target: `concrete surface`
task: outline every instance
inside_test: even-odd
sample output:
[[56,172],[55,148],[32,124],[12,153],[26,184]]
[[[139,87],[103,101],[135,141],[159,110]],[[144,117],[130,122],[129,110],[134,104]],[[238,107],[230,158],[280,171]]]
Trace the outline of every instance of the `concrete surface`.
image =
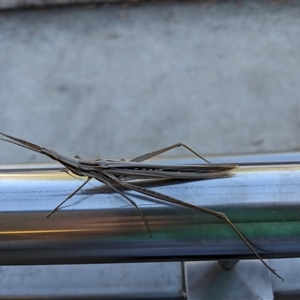
[[[300,126],[299,106],[300,86],[300,1],[203,1],[196,3],[147,3],[134,6],[117,5],[93,7],[67,7],[59,9],[0,11],[0,130],[71,156],[116,158],[131,157],[180,141],[184,142],[202,154],[250,153],[300,150],[299,132]],[[45,157],[0,141],[0,163],[50,161]]]
[[[84,4],[91,5],[99,3],[116,2],[121,2],[118,0],[0,0],[0,9],[13,9],[26,8],[41,7],[58,6],[72,4],[80,4],[80,5]],[[140,0],[138,0],[130,0],[127,2],[136,2]]]

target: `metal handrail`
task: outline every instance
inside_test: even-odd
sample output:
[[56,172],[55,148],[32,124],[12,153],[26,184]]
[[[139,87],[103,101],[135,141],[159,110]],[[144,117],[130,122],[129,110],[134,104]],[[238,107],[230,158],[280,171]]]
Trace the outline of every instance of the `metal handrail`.
[[[125,191],[137,204],[148,221],[153,237],[149,237],[147,230],[135,208],[118,194],[114,193],[96,181],[91,181],[84,189],[63,205],[62,209],[46,219],[46,215],[81,183],[81,179],[59,172],[58,168],[8,168],[0,171],[0,265],[55,264],[143,261],[208,260],[255,258],[246,246],[229,226],[218,218],[140,195],[131,191]],[[137,183],[193,204],[224,212],[236,226],[256,248],[258,253],[264,258],[299,257],[300,251],[300,216],[299,211],[300,189],[300,164],[253,164],[249,166],[242,166],[229,178],[202,181],[178,182],[137,182]]]

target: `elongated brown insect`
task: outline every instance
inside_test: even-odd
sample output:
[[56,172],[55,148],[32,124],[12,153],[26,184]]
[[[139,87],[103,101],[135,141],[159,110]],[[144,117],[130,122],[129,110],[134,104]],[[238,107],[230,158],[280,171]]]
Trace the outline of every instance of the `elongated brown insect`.
[[[275,275],[283,281],[283,279],[260,256],[249,242],[224,213],[201,207],[196,206],[175,198],[134,184],[130,181],[134,179],[151,179],[155,178],[197,180],[220,178],[230,176],[232,171],[236,169],[238,165],[230,164],[212,164],[183,143],[178,143],[165,148],[142,155],[128,161],[123,160],[111,160],[99,159],[91,160],[83,159],[78,156],[73,158],[65,156],[56,152],[26,141],[0,132],[0,135],[6,137],[0,139],[45,155],[65,166],[67,170],[79,176],[86,176],[87,180],[81,185],[47,215],[48,217],[60,208],[63,204],[80,190],[86,184],[93,178],[101,182],[106,185],[129,201],[137,210],[146,226],[146,227],[151,238],[151,232],[147,221],[135,202],[131,199],[122,191],[117,186],[123,187],[157,199],[212,215],[225,221],[236,233],[260,261]],[[146,160],[178,147],[184,147],[198,157],[206,162],[206,164],[180,165],[148,164],[142,162]]]

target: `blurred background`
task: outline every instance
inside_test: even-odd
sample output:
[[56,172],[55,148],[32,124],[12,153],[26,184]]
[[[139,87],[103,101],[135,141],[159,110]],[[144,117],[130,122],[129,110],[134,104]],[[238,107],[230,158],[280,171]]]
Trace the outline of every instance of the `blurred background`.
[[[300,89],[300,1],[254,1],[219,1],[94,4],[81,6],[45,7],[37,9],[0,10],[0,131],[19,137],[70,156],[79,155],[86,158],[114,158],[133,157],[180,141],[185,143],[203,155],[236,154],[300,150],[299,130],[300,126],[299,103]],[[47,157],[1,142],[0,163],[39,162],[50,161]],[[2,9],[12,5],[13,1],[8,2],[1,0]],[[184,151],[175,151],[169,154],[190,154]]]

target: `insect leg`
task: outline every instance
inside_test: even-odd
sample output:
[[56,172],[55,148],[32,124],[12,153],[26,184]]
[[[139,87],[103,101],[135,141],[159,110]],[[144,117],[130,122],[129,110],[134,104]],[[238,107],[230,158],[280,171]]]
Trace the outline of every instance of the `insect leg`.
[[152,238],[152,235],[148,224],[144,216],[138,207],[137,204],[124,193],[112,185],[105,177],[100,174],[94,174],[94,176],[88,176],[87,180],[81,185],[64,200],[47,215],[47,219],[49,217],[56,211],[68,200],[72,197],[81,189],[93,178],[97,179],[98,180],[106,185],[113,190],[118,193],[122,196],[128,201],[136,208],[144,223],[147,229],[150,238]]
[[68,200],[72,197],[84,186],[92,179],[92,177],[88,177],[87,180],[74,191],[63,201],[50,212],[46,217],[48,218],[56,211]]
[[150,228],[143,214],[135,202],[131,199],[123,192],[113,185],[112,183],[115,183],[120,186],[118,180],[115,180],[115,176],[108,174],[102,174],[97,172],[91,171],[90,174],[91,177],[88,178],[94,178],[99,181],[103,183],[114,191],[121,195],[123,197],[128,201],[135,207],[142,219],[148,231],[150,239],[151,237],[152,239],[152,235],[150,229]]
[[137,157],[130,160],[132,162],[141,162],[156,156],[171,150],[178,147],[183,147],[187,149],[187,150],[191,152],[198,157],[208,163],[210,163],[210,162],[201,156],[189,147],[186,145],[180,142],[170,146],[148,153],[145,154]]
[[161,193],[137,186],[129,183],[122,179],[115,178],[115,180],[121,185],[127,188],[134,190],[138,192],[152,197],[164,201],[185,207],[205,213],[212,215],[225,221],[236,233],[242,240],[251,251],[267,268],[269,270],[276,276],[284,282],[283,278],[276,273],[276,270],[272,269],[261,257],[251,245],[250,243],[244,236],[236,227],[224,213],[212,210],[207,208],[196,206],[191,204]]
[[146,227],[150,238],[152,238],[152,235],[148,224],[143,214],[139,208],[138,208],[137,204],[124,193],[112,185],[109,181],[101,179],[100,181],[104,183],[113,190],[122,196],[134,206],[138,212],[142,219]]

